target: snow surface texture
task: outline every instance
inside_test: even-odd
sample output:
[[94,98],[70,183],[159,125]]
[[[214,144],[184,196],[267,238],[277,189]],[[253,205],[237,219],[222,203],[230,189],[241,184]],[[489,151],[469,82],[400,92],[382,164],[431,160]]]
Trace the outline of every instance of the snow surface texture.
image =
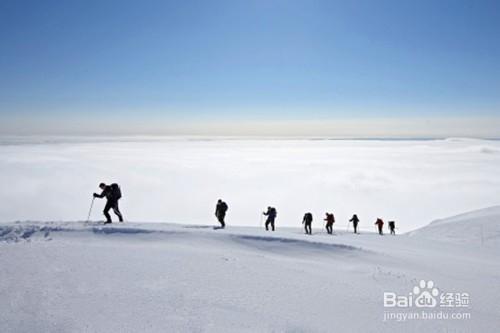
[[[0,138],[0,221],[36,220],[49,221],[73,221],[86,219],[91,197],[100,181],[121,183],[124,195],[121,206],[127,221],[161,221],[202,225],[212,218],[216,200],[223,197],[229,204],[228,221],[231,225],[259,226],[260,212],[270,205],[278,208],[278,225],[294,227],[299,226],[305,211],[311,211],[317,221],[327,211],[334,211],[338,224],[346,224],[354,212],[362,219],[361,227],[373,232],[372,224],[378,216],[386,220],[396,220],[401,231],[413,230],[438,217],[452,216],[465,211],[496,205],[500,196],[500,141],[457,139],[417,141],[359,140],[253,140],[177,138],[60,138]],[[91,218],[100,220],[104,201],[97,201]]]
[[487,243],[490,245],[493,243],[500,245],[500,206],[496,206],[490,208],[459,215],[445,219],[436,220],[426,227],[409,233],[410,236],[424,237],[429,239],[444,240],[460,243],[464,243],[479,244],[483,245]]
[[[0,224],[0,332],[341,332],[497,332],[500,325],[500,260],[500,207],[495,207],[433,223],[408,235],[382,236],[373,233],[351,234],[334,227],[336,235],[326,235],[323,230],[313,228],[313,235],[309,237],[296,228],[280,228],[274,233],[255,228],[231,227],[225,230],[214,230],[211,226],[152,223],[128,223],[105,226],[94,223],[71,222],[24,222]],[[432,280],[440,290],[470,293],[471,307],[463,309],[472,313],[469,320],[430,320],[384,321],[383,292],[390,291],[406,296],[421,279]],[[469,235],[479,224],[488,225],[488,236]]]

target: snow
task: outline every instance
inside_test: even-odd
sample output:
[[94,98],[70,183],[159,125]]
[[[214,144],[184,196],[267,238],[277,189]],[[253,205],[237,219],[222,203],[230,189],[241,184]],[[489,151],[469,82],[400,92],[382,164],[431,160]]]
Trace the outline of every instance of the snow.
[[411,237],[423,237],[436,240],[443,240],[460,243],[469,243],[474,245],[489,246],[494,243],[498,247],[500,244],[500,206],[495,206],[462,214],[448,218],[436,220],[432,222],[426,227],[409,233]]
[[[469,230],[481,222],[495,235],[500,228],[500,208],[493,207],[437,222],[408,234],[393,236],[364,232],[359,235],[345,232],[345,227],[334,226],[335,236],[327,235],[317,221],[313,222],[313,236],[304,235],[301,229],[279,227],[274,233],[253,227],[230,226],[224,230],[214,230],[212,226],[162,223],[128,223],[107,225],[79,222],[17,222],[0,224],[0,332],[69,331],[106,332],[370,332],[472,332],[496,332],[500,324],[498,296],[500,292],[500,246],[494,237],[484,237],[483,241],[457,242],[469,237]],[[472,313],[469,320],[426,320],[384,321],[383,293],[389,291],[407,294],[421,279],[432,280],[442,290],[470,293],[471,307],[463,309]]]

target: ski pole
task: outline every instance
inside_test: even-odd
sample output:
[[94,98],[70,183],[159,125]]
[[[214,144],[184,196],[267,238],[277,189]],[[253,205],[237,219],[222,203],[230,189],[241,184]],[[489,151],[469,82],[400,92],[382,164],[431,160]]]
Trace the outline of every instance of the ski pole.
[[263,215],[264,214],[260,214],[260,229],[262,229]]
[[349,229],[350,221],[348,221],[347,228],[346,227],[346,232],[350,230]]
[[94,197],[91,202],[90,208],[89,210],[88,217],[86,223],[89,223],[90,219],[90,217],[93,205],[95,198],[96,197]]

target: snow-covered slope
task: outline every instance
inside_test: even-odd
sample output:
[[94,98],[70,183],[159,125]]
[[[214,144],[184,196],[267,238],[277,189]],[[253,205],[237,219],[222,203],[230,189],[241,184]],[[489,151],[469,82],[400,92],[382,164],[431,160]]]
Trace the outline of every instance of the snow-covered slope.
[[[66,222],[24,223],[0,224],[0,332],[327,332],[441,332],[446,330],[457,332],[495,332],[500,325],[500,307],[497,301],[500,290],[500,268],[498,251],[469,244],[459,245],[452,242],[439,242],[416,236],[381,236],[371,233],[356,235],[339,231],[333,236],[324,234],[322,230],[314,230],[313,236],[305,236],[300,229],[280,229],[274,233],[255,228],[230,228],[215,231],[211,226],[135,223],[104,225]],[[459,310],[472,313],[469,320],[428,320],[384,321],[384,313],[391,310],[383,307],[383,293],[388,291],[408,295],[421,279],[432,280],[442,290],[470,293],[471,307]]]
[[458,243],[468,243],[472,245],[489,246],[498,246],[500,242],[500,205],[455,216],[449,218],[441,219],[431,222],[429,225],[409,233],[410,237],[420,237],[435,240],[446,241],[450,241]]

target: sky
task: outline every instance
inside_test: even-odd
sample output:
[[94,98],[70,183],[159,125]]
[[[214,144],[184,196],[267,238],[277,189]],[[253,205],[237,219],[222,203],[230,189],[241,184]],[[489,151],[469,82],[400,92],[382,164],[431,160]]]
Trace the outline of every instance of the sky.
[[212,134],[364,136],[461,136],[500,137],[500,1],[490,1],[195,1],[17,1],[0,1],[0,134]]

